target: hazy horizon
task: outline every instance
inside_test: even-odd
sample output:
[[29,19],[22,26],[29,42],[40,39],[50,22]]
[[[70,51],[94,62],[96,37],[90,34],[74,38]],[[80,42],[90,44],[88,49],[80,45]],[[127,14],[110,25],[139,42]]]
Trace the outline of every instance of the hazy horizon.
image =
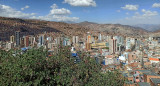
[[159,0],[139,0],[111,0],[113,1],[107,0],[100,0],[102,1],[96,0],[44,0],[26,0],[0,0],[0,16],[5,17],[23,18],[28,19],[37,19],[51,21],[73,22],[77,23],[85,21],[93,22],[103,24],[119,24],[128,25],[147,24],[160,24],[160,14],[159,16],[160,10],[160,4]]

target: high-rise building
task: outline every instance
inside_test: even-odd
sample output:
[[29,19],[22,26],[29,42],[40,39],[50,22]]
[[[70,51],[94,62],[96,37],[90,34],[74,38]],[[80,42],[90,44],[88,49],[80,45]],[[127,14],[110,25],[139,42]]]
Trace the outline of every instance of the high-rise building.
[[44,44],[44,35],[40,35],[39,38],[39,46],[43,46]]
[[126,50],[132,49],[131,48],[131,41],[129,37],[127,38],[126,39]]
[[73,36],[72,39],[72,43],[75,44],[76,42],[76,36]]
[[14,43],[13,42],[11,43],[6,43],[6,48],[9,50],[13,48],[14,47]]
[[77,35],[76,37],[76,43],[80,42],[79,41],[79,37]]
[[57,45],[59,45],[63,43],[63,41],[64,37],[57,37],[56,40],[55,40]]
[[21,37],[20,40],[20,45],[21,47],[25,47],[24,41],[24,37]]
[[29,36],[29,45],[33,47],[36,41],[34,36]]
[[77,36],[73,36],[72,40],[73,38],[72,42],[73,44],[77,44],[79,41],[79,37]]
[[28,47],[29,45],[29,36],[25,36],[24,39],[24,43],[25,47]]
[[15,42],[15,36],[11,35],[13,36],[10,36],[10,42],[13,43]]
[[102,36],[103,35],[99,34],[99,41],[102,41]]
[[87,38],[87,43],[92,43],[91,35],[88,35]]
[[110,39],[109,42],[109,52],[110,54],[114,54],[117,50],[117,40],[115,39]]
[[20,31],[16,31],[15,34],[15,36],[16,46],[19,46],[20,44]]

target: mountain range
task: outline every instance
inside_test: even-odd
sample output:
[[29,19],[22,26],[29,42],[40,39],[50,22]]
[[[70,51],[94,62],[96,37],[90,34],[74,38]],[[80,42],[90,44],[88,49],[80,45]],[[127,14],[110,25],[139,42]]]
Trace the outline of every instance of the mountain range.
[[160,24],[139,24],[137,25],[132,25],[135,27],[139,27],[152,32],[157,32],[155,31],[160,30]]
[[144,29],[139,27],[135,27],[127,25],[115,24],[100,24],[86,21],[84,22],[78,23],[76,24],[84,27],[89,28],[91,29],[89,30],[97,31],[109,34],[116,35],[132,36],[136,36],[145,35],[147,32],[148,34],[148,31]]
[[100,32],[105,34],[114,35],[132,36],[139,36],[149,34],[154,34],[154,33],[158,34],[160,33],[159,29],[155,29],[158,31],[153,32],[147,31],[147,30],[140,27],[136,27],[127,25],[115,24],[100,24],[92,22],[84,21],[86,22],[77,23],[73,23],[71,24],[62,22],[46,21],[38,20],[28,19],[10,18],[4,17],[0,17],[0,40],[9,40],[9,36],[12,35],[14,35],[15,31],[21,31],[21,36],[26,35],[33,35],[40,34],[44,32],[54,32],[56,37],[57,36],[61,34],[62,34],[66,35],[70,37],[74,35],[83,36],[85,36],[89,30],[89,32],[99,33]]

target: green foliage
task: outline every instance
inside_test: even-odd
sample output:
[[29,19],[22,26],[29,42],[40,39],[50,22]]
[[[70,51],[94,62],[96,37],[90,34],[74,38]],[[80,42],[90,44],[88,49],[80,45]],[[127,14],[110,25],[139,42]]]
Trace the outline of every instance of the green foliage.
[[16,51],[16,57],[12,55],[15,51],[11,50],[7,52],[2,50],[0,50],[0,86],[9,86],[7,85],[14,86],[59,86],[73,86],[71,85],[78,86],[85,86],[83,85],[90,86],[122,86],[124,82],[124,80],[120,75],[118,71],[104,73],[106,74],[101,73],[101,66],[97,64],[96,63],[94,59],[87,57],[86,57],[85,53],[81,53],[80,55],[81,59],[81,62],[76,64],[74,62],[74,58],[70,56],[69,47],[60,47],[57,54],[51,57],[46,58],[47,56],[47,51],[42,48],[36,49],[31,49],[26,52],[27,53],[21,54],[17,54],[21,52],[20,51]]

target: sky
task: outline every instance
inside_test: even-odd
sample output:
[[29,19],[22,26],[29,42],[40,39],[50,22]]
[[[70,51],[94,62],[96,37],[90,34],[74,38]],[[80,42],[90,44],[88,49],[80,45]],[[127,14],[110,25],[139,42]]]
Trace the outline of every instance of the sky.
[[123,24],[127,25],[146,24],[160,24],[160,0],[0,0],[0,16],[7,17],[21,18],[28,19],[37,19],[49,21],[73,22],[77,22],[75,23],[86,21],[99,23],[104,24]]

